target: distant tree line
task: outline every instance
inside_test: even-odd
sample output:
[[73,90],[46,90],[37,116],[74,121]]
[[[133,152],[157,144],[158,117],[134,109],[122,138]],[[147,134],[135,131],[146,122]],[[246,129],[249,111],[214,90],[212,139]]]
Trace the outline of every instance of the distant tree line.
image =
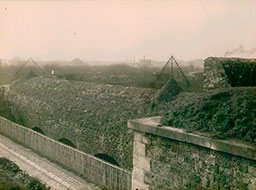
[[[111,84],[130,86],[134,86],[148,88],[158,88],[155,84],[157,79],[162,79],[157,82],[161,84],[158,87],[163,86],[170,77],[170,68],[167,68],[160,78],[158,75],[162,69],[159,67],[155,67],[143,65],[141,66],[131,66],[127,64],[123,64],[101,65],[89,65],[80,61],[76,59],[69,64],[65,63],[57,62],[38,63],[44,72],[43,75],[45,77],[52,77],[60,79],[91,82]],[[11,65],[6,65],[2,67],[3,72],[0,83],[2,84],[9,83],[18,79],[35,77],[39,75],[37,71],[35,66],[31,65],[23,67],[21,72],[20,70],[22,66],[22,62]],[[178,82],[182,86],[186,85],[184,79],[180,73],[177,68],[174,67],[173,73],[174,77]],[[192,72],[201,71],[202,69],[190,65],[182,68],[185,74]],[[194,82],[197,86],[198,89],[198,80],[202,80],[197,78],[190,78],[190,80],[195,80]]]

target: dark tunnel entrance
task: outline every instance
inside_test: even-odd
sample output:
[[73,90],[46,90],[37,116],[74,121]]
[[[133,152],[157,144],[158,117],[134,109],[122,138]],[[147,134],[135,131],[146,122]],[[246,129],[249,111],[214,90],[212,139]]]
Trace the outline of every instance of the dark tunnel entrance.
[[65,138],[62,138],[57,141],[60,142],[66,145],[76,149],[76,145],[69,140]]
[[119,163],[113,158],[110,156],[106,154],[95,154],[97,155],[93,155],[96,157],[107,162],[116,166],[120,167]]
[[35,127],[31,129],[41,134],[46,135],[43,131],[43,130],[37,127]]

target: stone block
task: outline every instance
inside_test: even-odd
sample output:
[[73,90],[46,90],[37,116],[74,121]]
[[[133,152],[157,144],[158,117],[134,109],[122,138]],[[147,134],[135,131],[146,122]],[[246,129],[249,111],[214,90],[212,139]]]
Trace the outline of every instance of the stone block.
[[139,142],[134,142],[134,150],[133,154],[139,156],[145,157],[146,155],[145,144],[143,144]]
[[148,138],[145,137],[144,133],[136,132],[134,134],[134,142],[137,142],[145,144],[149,144],[149,142]]
[[186,137],[186,142],[198,145],[203,147],[210,148],[211,145],[210,140],[209,138],[193,134],[187,134]]
[[250,146],[247,146],[243,144],[239,144],[226,141],[222,140],[217,140],[211,139],[211,147],[209,147],[213,150],[219,151],[235,155],[247,158],[254,160],[256,160],[256,149]]
[[137,167],[142,169],[146,171],[150,171],[150,159],[145,157],[134,155],[133,156],[133,163],[134,167]]
[[137,179],[133,179],[132,184],[132,190],[148,190],[149,188],[149,186],[136,180]]
[[[135,132],[134,135],[134,142],[142,142],[143,134],[138,132]],[[128,125],[129,125],[130,122],[128,120]],[[127,128],[131,127],[133,126],[128,126],[129,127]],[[130,125],[132,125],[131,123]]]
[[144,170],[140,168],[134,167],[133,170],[132,174],[132,178],[137,180],[138,181],[142,183],[144,183]]

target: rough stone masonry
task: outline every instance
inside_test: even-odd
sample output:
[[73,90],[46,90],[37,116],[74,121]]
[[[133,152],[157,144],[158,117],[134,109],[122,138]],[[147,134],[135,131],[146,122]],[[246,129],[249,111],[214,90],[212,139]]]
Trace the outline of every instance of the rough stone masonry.
[[204,60],[204,74],[203,89],[206,90],[210,90],[219,89],[227,87],[241,87],[256,86],[256,59],[229,58],[224,58],[210,57]]
[[132,169],[132,159],[133,135],[129,133],[126,124],[127,120],[145,116],[148,114],[154,92],[154,90],[141,88],[91,83],[42,78],[39,77],[17,82],[11,86],[8,99],[13,108],[14,115],[21,125],[31,128],[37,127],[41,129],[46,135],[56,140],[63,139],[67,139],[73,143],[79,150],[92,155],[101,154],[106,154],[116,160],[120,167],[130,170]]
[[165,126],[159,127],[160,117],[153,118],[145,118],[128,121],[128,128],[134,131],[134,143],[133,162],[134,166],[132,174],[132,190],[175,190],[179,189],[200,190],[212,189],[217,190],[227,189],[236,190],[256,190],[256,147],[231,141],[217,140],[189,132],[183,129]]

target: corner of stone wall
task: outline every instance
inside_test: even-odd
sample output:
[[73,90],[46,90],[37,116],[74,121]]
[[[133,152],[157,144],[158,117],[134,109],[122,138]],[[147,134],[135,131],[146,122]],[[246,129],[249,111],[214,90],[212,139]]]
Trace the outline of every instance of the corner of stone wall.
[[[144,133],[139,132],[135,131],[134,134],[134,143],[133,158],[133,162],[132,181],[132,190],[147,190],[150,188],[149,187],[145,182],[145,173],[149,171],[150,171],[150,159],[146,157],[146,145],[149,144],[149,139],[147,139]],[[132,125],[129,121],[128,124],[128,125]]]
[[230,85],[228,80],[224,69],[220,61],[218,58],[210,57],[204,60],[204,64],[203,83],[203,89],[204,91],[218,89],[226,87],[230,87],[232,85]]

